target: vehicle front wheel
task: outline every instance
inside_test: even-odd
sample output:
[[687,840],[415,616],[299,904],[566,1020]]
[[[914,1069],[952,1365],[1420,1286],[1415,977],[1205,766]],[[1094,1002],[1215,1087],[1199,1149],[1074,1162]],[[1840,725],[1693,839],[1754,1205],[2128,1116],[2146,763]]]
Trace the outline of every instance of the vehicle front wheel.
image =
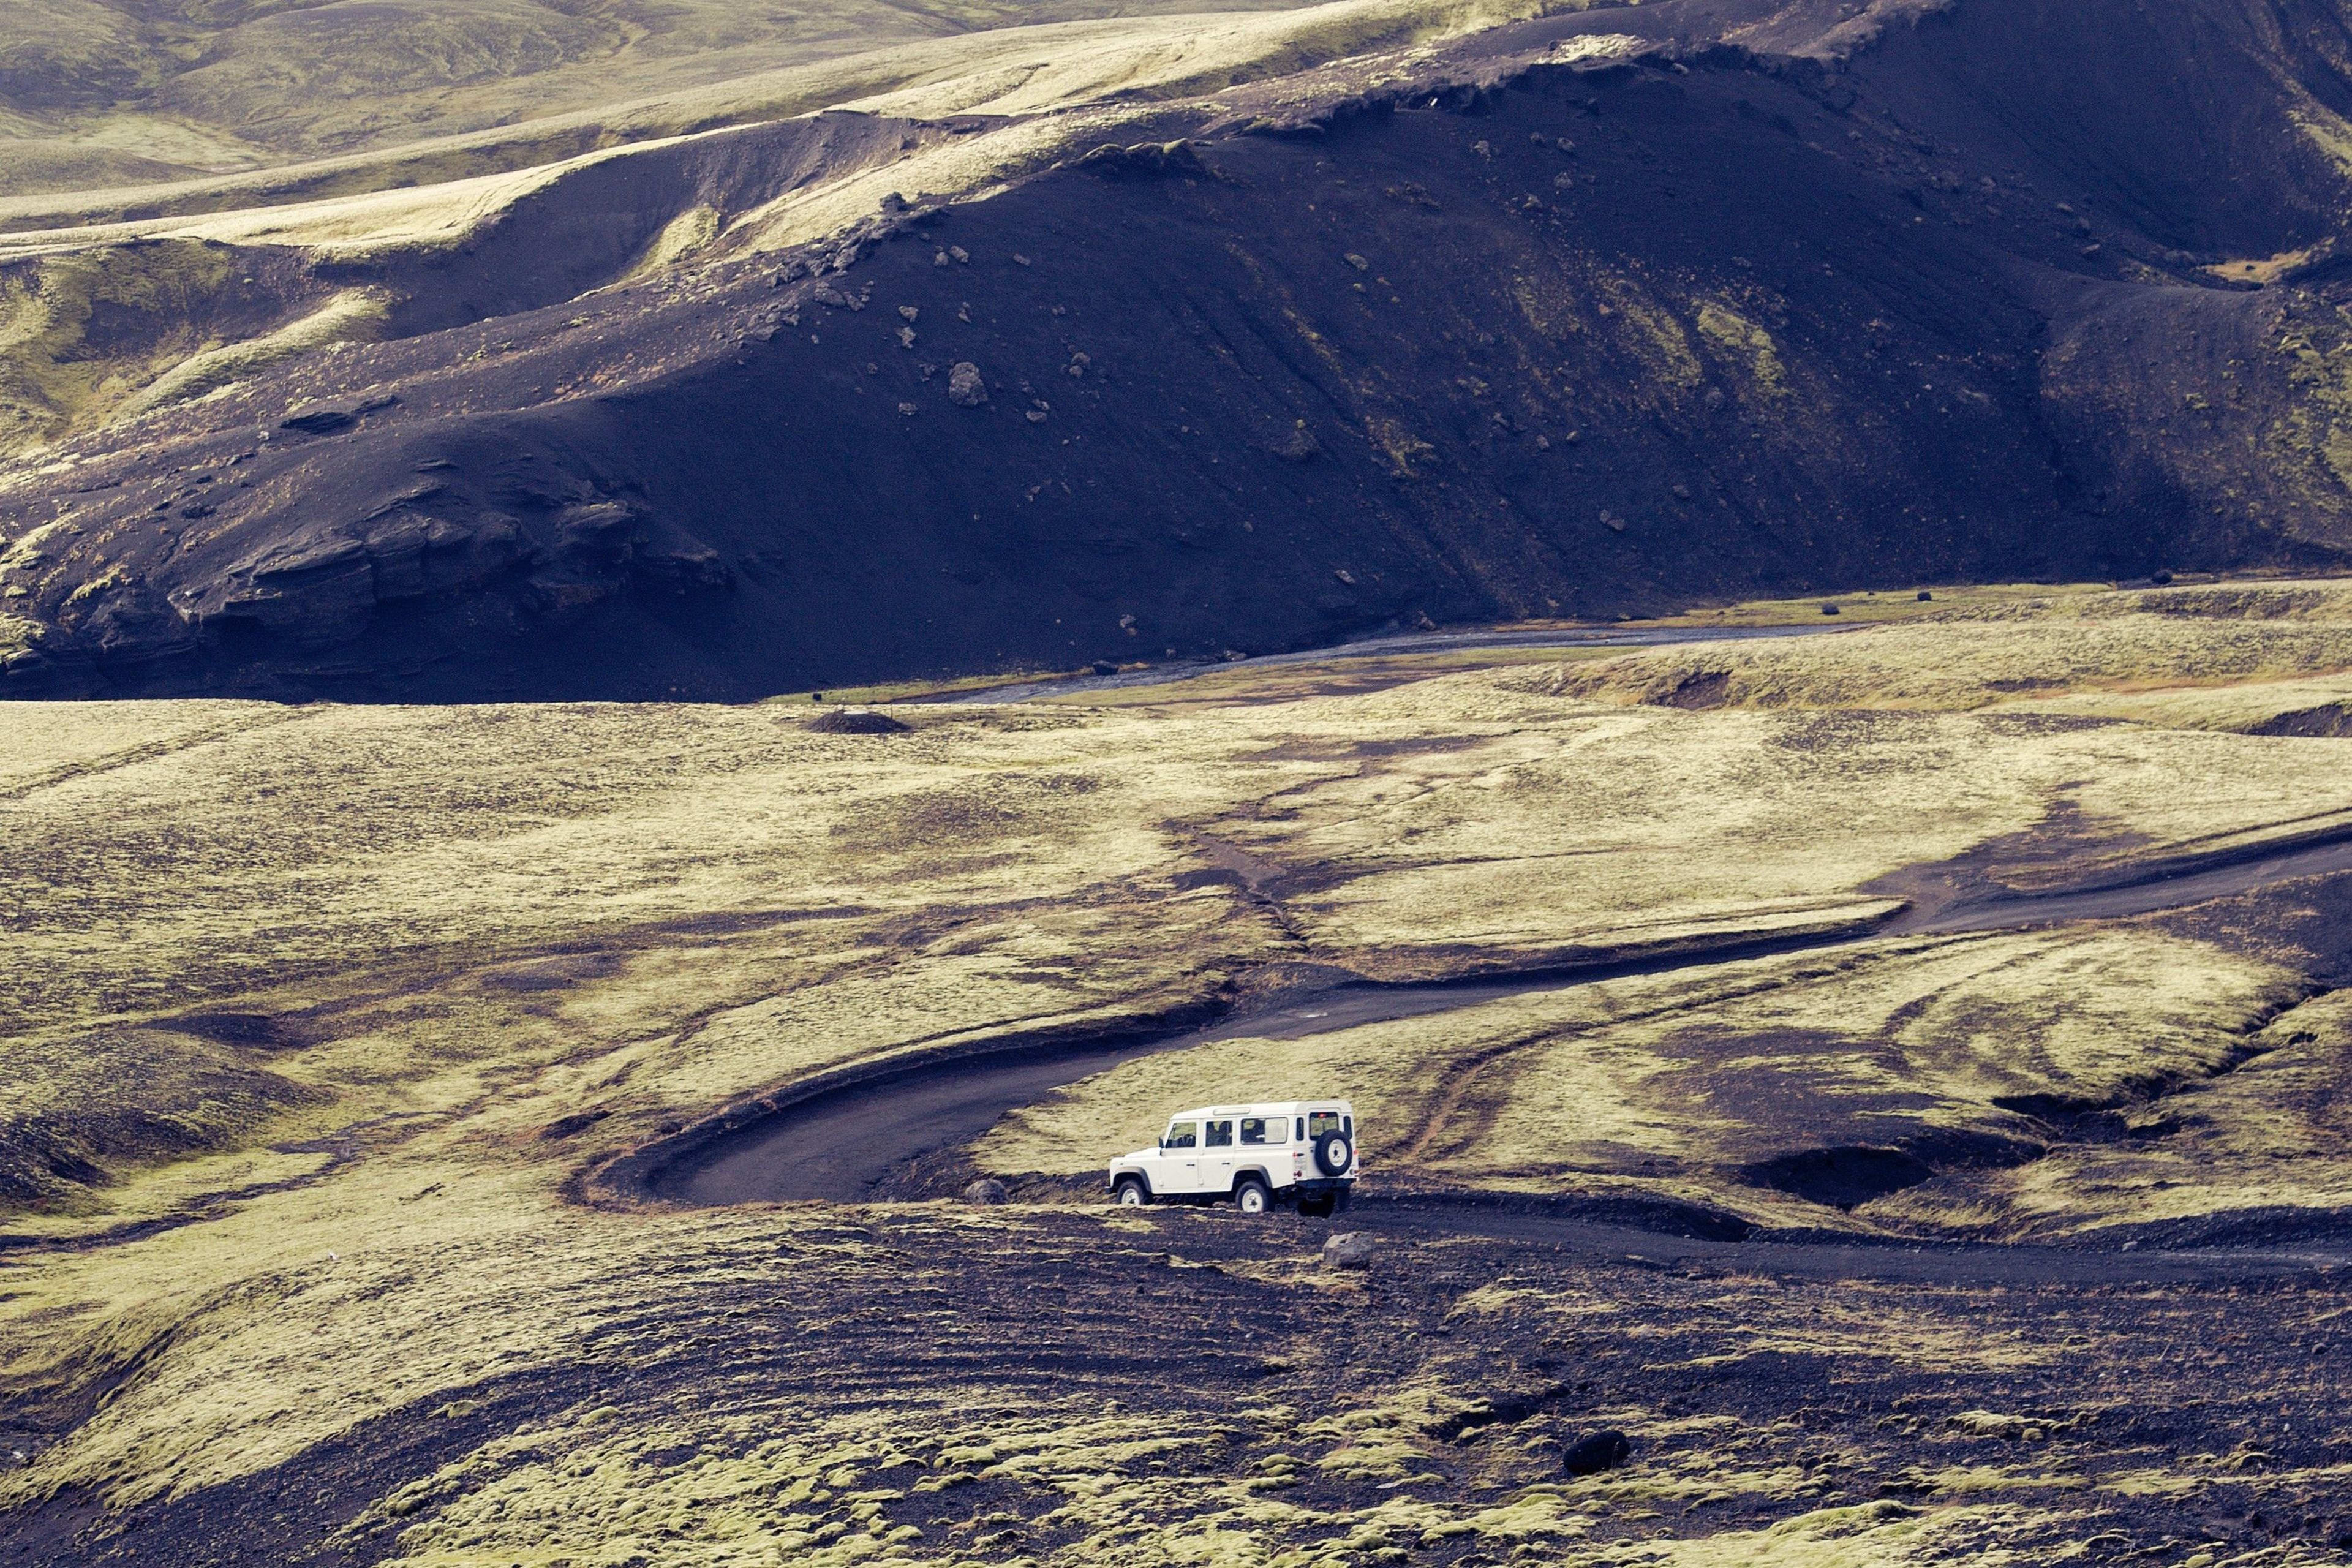
[[1265,1214],[1270,1204],[1270,1193],[1264,1183],[1255,1179],[1245,1179],[1235,1188],[1234,1198],[1236,1206],[1243,1215],[1254,1215]]
[[1138,1207],[1144,1206],[1149,1203],[1150,1197],[1144,1183],[1139,1178],[1129,1177],[1120,1179],[1115,1190],[1115,1201],[1118,1205]]

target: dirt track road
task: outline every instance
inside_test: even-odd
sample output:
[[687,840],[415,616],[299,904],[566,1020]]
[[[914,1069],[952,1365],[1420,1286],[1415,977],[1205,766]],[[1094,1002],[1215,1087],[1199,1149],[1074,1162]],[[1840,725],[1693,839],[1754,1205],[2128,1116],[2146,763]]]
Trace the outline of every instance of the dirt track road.
[[[910,1158],[970,1143],[1009,1110],[1133,1058],[1243,1035],[1288,1038],[1621,977],[1853,942],[1864,937],[1839,933],[1726,942],[1706,950],[1486,980],[1417,984],[1347,984],[1165,1037],[1118,1039],[885,1074],[815,1095],[715,1141],[653,1173],[654,1194],[694,1205],[794,1200],[863,1201]],[[2122,1253],[2021,1247],[1906,1248],[1682,1237],[1544,1215],[1408,1204],[1360,1208],[1349,1223],[1469,1231],[1685,1263],[1880,1278],[2096,1278],[2121,1282],[2214,1275],[2215,1271],[2295,1272],[2343,1264],[2336,1252]],[[2352,830],[2331,837],[2165,864],[2091,885],[2026,894],[1932,897],[1943,881],[1931,867],[1915,879],[1926,898],[1879,929],[1885,931],[1946,932],[2021,929],[2073,920],[2125,918],[2305,878],[2352,871]]]
[[1175,684],[1209,675],[1483,649],[1620,647],[1633,648],[1690,643],[1771,639],[1863,630],[1864,624],[1830,622],[1824,624],[1734,627],[1560,628],[1472,629],[1402,634],[1364,639],[1334,646],[1215,662],[1172,663],[1110,674],[1029,681],[961,693],[938,700],[959,704],[1014,703],[1049,697]]

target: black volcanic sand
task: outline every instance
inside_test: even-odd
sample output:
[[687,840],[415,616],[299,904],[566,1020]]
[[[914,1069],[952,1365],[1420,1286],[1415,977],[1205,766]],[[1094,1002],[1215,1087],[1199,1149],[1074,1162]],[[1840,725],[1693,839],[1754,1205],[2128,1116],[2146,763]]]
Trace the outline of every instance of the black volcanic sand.
[[[590,238],[589,206],[634,233],[677,207],[662,180],[753,201],[777,179],[962,130],[837,115],[692,145],[619,185],[555,193],[473,249],[423,265],[344,262],[287,290],[373,281],[398,294],[402,338],[258,374],[242,390],[77,443],[88,460],[11,493],[9,534],[70,515],[18,613],[49,629],[9,663],[0,693],[226,693],[381,699],[749,697],[882,678],[1296,647],[1393,624],[1646,611],[1711,596],[1971,579],[2342,562],[2351,497],[2325,460],[2349,282],[2327,256],[2352,185],[2295,122],[2319,102],[2352,111],[2352,46],[2330,7],[1975,1],[1914,12],[1672,0],[1524,24],[1465,39],[1372,87],[1372,67],[1338,66],[1179,106],[1121,134],[1194,139],[1190,155],[1083,161],[1021,173],[992,200],[877,216],[845,243],[564,299],[635,251]],[[1591,34],[1638,35],[1652,52],[1612,64],[1548,65],[1554,46]],[[977,365],[988,401],[950,400],[950,368]],[[2207,267],[2306,250],[2252,278]]]
[[[258,1475],[107,1516],[71,1492],[0,1518],[0,1562],[53,1564],[376,1563],[477,1490],[528,1482],[564,1445],[493,1441],[594,1408],[593,1424],[659,1433],[644,1471],[755,1462],[760,1445],[830,1419],[898,1452],[855,1494],[712,1491],[708,1507],[756,1523],[793,1514],[916,1527],[915,1554],[987,1561],[1042,1557],[1095,1532],[1106,1489],[1148,1485],[1160,1539],[1252,1496],[1297,1510],[1258,1526],[1268,1550],[1339,1545],[1356,1525],[1329,1519],[1402,1497],[1468,1512],[1512,1507],[1528,1484],[1559,1484],[1561,1511],[1589,1522],[1540,1554],[1645,1545],[1759,1531],[1829,1509],[1769,1543],[1782,1552],[1898,1524],[1916,1528],[1903,1561],[1971,1561],[1998,1547],[2031,1560],[2168,1562],[2289,1545],[2312,1563],[2352,1546],[2352,1520],[2333,1467],[2347,1462],[2347,1342],[2337,1276],[2231,1279],[2148,1290],[2060,1282],[2017,1286],[1773,1279],[1704,1263],[1580,1260],[1539,1244],[1384,1236],[1369,1274],[1334,1278],[1310,1267],[1325,1226],[1219,1214],[1156,1215],[1139,1231],[1075,1211],[845,1211],[821,1223],[782,1211],[775,1232],[691,1242],[665,1262],[659,1302],[597,1328],[556,1362],[396,1410]],[[993,1468],[973,1446],[991,1429],[1078,1428],[1135,1418],[1169,1445],[1077,1451],[1042,1467]],[[1391,1524],[1382,1540],[1351,1539],[1347,1560],[1481,1565],[1511,1555],[1509,1537]],[[597,1562],[602,1483],[582,1466],[557,1485],[579,1510],[531,1539],[536,1549]],[[1402,1445],[1403,1485],[1318,1462],[1363,1440]],[[1631,1440],[1623,1466],[1580,1479],[1563,1462],[1576,1444],[1612,1430]],[[462,1486],[399,1489],[472,1454]],[[1387,1425],[1313,1427],[1319,1417],[1386,1409]],[[396,1494],[414,1500],[390,1518],[369,1504]],[[1766,1550],[1721,1539],[1733,1562]]]

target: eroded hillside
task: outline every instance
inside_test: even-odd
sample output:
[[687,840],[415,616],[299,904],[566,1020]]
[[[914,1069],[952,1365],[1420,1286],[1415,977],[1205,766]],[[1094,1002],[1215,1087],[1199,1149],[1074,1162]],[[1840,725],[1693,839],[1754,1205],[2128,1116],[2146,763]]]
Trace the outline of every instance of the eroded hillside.
[[1974,4],[1774,10],[1690,1],[1556,15],[1351,2],[1167,30],[986,34],[828,112],[639,142],[452,184],[17,234],[4,284],[16,329],[0,391],[24,455],[7,490],[5,686],[19,695],[192,691],[360,697],[746,696],[887,677],[1265,651],[1395,624],[1547,615],[1610,616],[1762,590],[2341,561],[2352,494],[2335,237],[2346,198],[2342,23],[2333,8],[2206,0],[2156,15]]

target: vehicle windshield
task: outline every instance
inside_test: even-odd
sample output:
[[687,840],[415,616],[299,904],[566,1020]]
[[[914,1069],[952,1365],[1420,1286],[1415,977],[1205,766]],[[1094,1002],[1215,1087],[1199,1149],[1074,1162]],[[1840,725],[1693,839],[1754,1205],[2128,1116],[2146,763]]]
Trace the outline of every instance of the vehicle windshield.
[[1194,1148],[1197,1141],[1197,1125],[1191,1121],[1177,1121],[1171,1123],[1162,1142],[1162,1148]]
[[1231,1146],[1234,1142],[1234,1123],[1231,1120],[1205,1121],[1204,1146],[1212,1147]]

